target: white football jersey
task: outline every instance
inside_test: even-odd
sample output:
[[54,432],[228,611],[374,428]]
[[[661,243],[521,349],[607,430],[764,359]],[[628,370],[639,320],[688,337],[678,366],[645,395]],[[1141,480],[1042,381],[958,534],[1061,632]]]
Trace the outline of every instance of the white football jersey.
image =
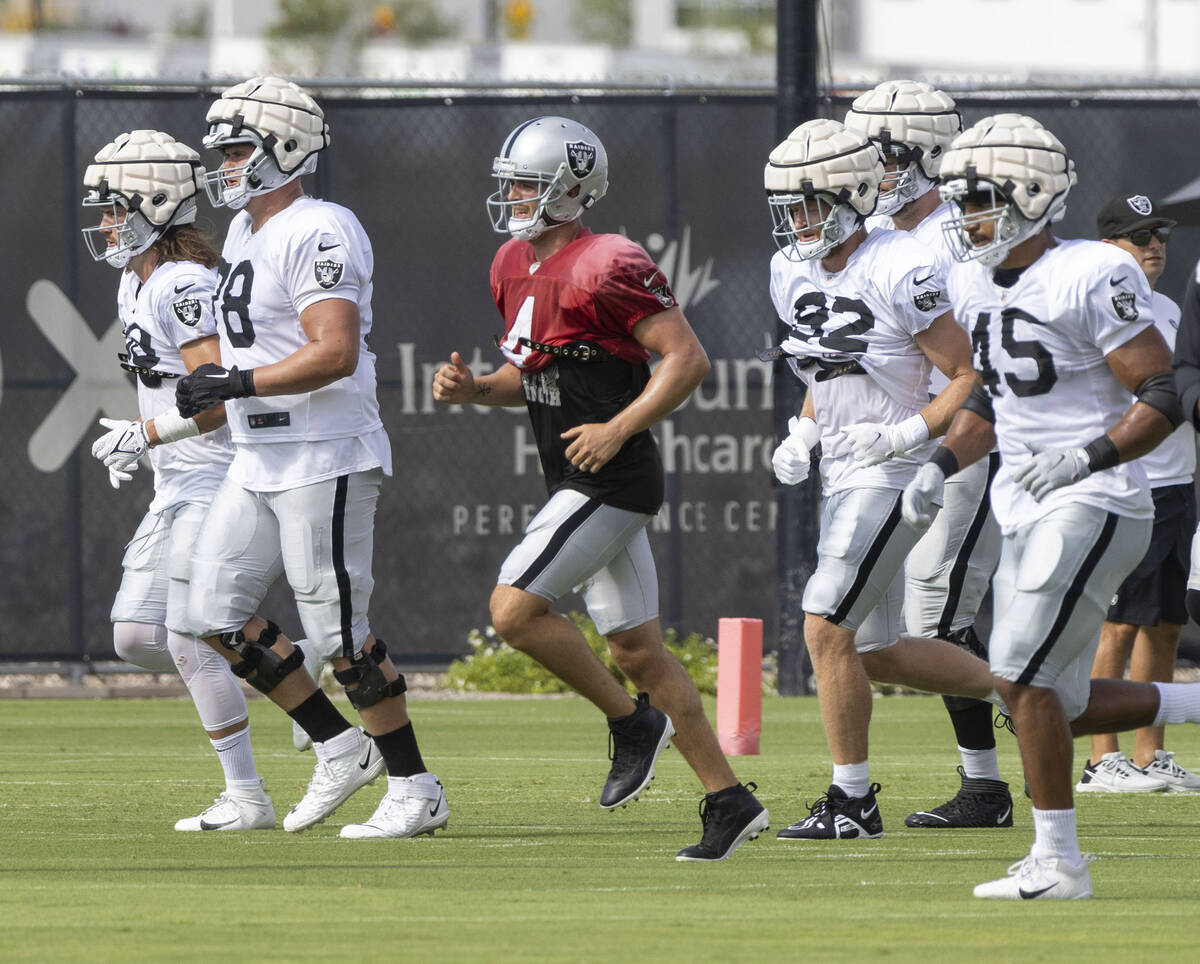
[[[217,333],[211,308],[217,272],[194,262],[166,262],[158,265],[143,284],[131,269],[122,272],[117,299],[129,364],[147,370],[137,375],[139,413],[144,420],[152,418],[175,406],[175,387],[178,376],[188,374],[179,347]],[[156,513],[182,502],[208,503],[225,475],[234,452],[227,427],[148,450],[149,459],[154,472],[155,494],[149,510]],[[162,372],[176,377],[160,377],[149,372]]]
[[[933,443],[919,446],[906,455],[866,469],[855,464],[851,447],[841,431],[846,425],[866,421],[897,424],[928,405],[931,363],[912,339],[948,310],[944,273],[927,246],[901,232],[878,230],[869,233],[840,272],[829,274],[818,260],[794,262],[778,252],[771,261],[771,295],[778,315],[791,330],[782,347],[794,371],[809,386],[822,436],[821,470],[825,495],[852,486],[904,487],[932,451]],[[821,366],[852,362],[859,363],[867,375],[821,378]]]
[[[1196,466],[1196,451],[1195,432],[1190,422],[1185,419],[1161,444],[1138,460],[1146,473],[1152,488],[1170,485],[1191,484]],[[1152,297],[1155,325],[1170,349],[1174,350],[1177,332],[1180,321],[1180,308],[1168,297],[1154,290]]]
[[[907,233],[928,246],[943,271],[948,273],[951,267],[956,263],[946,242],[943,226],[946,221],[956,216],[954,207],[948,202],[943,202],[921,221],[917,226]],[[930,372],[930,395],[937,395],[949,385],[949,379],[935,366]],[[867,219],[866,223],[869,230],[881,229],[896,230],[892,216],[888,215],[876,215]]]
[[956,316],[971,331],[975,368],[992,398],[1002,465],[992,485],[992,506],[1005,534],[1037,520],[1058,506],[1081,502],[1129,517],[1151,517],[1153,509],[1144,469],[1136,462],[1124,463],[1048,494],[1040,503],[1012,480],[1012,473],[1044,449],[1083,447],[1117,423],[1131,404],[1130,395],[1109,369],[1105,356],[1153,324],[1150,289],[1142,271],[1126,252],[1099,241],[1060,241],[1025,270],[1011,287],[996,285],[991,270],[975,262],[956,264],[947,278]]
[[223,365],[244,370],[274,363],[300,350],[309,340],[300,323],[301,312],[321,300],[340,299],[356,303],[360,319],[359,359],[355,373],[312,392],[228,401],[230,433],[239,447],[268,443],[301,442],[362,437],[382,427],[376,395],[375,357],[366,344],[372,325],[373,255],[370,242],[355,215],[343,206],[302,196],[267,220],[257,232],[251,232],[251,215],[243,210],[231,223],[223,249],[214,307],[220,333]]

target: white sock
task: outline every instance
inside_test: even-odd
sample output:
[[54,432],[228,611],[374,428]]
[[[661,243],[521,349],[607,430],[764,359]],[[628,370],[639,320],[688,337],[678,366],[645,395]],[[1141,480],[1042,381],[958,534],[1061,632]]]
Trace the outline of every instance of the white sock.
[[225,777],[227,791],[233,793],[260,790],[261,784],[257,772],[250,739],[248,724],[244,729],[225,737],[210,740],[221,764]]
[[424,783],[432,785],[437,783],[437,778],[431,773],[427,772],[423,772],[406,777],[388,776],[388,792],[404,793],[414,782]]
[[866,760],[860,763],[844,765],[834,764],[832,783],[844,791],[848,797],[853,798],[864,797],[870,788],[869,765]]
[[350,752],[359,746],[358,728],[351,726],[346,730],[324,742],[314,742],[314,751],[318,760],[323,762]]
[[1076,827],[1076,812],[1074,808],[1067,810],[1040,810],[1032,807],[1035,837],[1031,852],[1033,857],[1043,859],[1048,858],[1065,859],[1074,864],[1081,862],[1082,858],[1078,843]]
[[1200,685],[1184,683],[1164,683],[1156,682],[1152,684],[1159,690],[1160,702],[1158,711],[1152,726],[1182,723],[1200,723]]
[[958,746],[966,778],[1001,780],[998,765],[997,751],[995,747],[988,749],[969,749]]

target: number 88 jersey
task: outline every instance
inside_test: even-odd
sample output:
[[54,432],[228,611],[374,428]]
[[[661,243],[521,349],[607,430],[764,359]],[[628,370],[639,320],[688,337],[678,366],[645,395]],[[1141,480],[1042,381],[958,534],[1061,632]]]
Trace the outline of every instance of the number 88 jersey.
[[1006,287],[996,282],[997,274],[975,262],[955,265],[949,273],[948,287],[956,315],[971,335],[976,370],[993,403],[1002,466],[992,487],[992,506],[1005,534],[1039,519],[1057,506],[1080,502],[1130,517],[1149,517],[1154,514],[1144,470],[1135,462],[1127,462],[1051,493],[1039,503],[1012,481],[1012,473],[1037,453],[1047,449],[1083,447],[1117,423],[1130,406],[1130,394],[1110,370],[1105,356],[1153,324],[1150,288],[1142,271],[1130,256],[1114,246],[1089,240],[1059,241]]

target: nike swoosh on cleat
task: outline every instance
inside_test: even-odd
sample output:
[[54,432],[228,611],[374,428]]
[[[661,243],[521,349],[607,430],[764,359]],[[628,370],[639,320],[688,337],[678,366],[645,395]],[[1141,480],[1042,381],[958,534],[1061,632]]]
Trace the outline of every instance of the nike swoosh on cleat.
[[176,286],[174,289],[175,293],[178,294],[182,293],[193,287],[195,283],[191,283],[181,286]]
[[1011,805],[998,817],[996,821],[998,825],[1003,823],[1008,817],[1011,812]]
[[365,758],[359,765],[361,769],[366,770],[371,763],[371,759],[372,747],[368,747],[367,753]]
[[869,819],[869,817],[877,811],[877,803],[870,808],[865,810],[860,810],[860,815],[862,819]]
[[200,830],[218,830],[236,822],[237,818],[221,823],[210,823],[202,819],[200,822]]
[[432,816],[436,816],[438,811],[440,807],[440,800],[431,806],[429,810],[429,814],[432,818]]
[[1038,890],[1028,891],[1023,888],[1018,888],[1018,893],[1022,899],[1034,899],[1048,892],[1057,886],[1057,882]]

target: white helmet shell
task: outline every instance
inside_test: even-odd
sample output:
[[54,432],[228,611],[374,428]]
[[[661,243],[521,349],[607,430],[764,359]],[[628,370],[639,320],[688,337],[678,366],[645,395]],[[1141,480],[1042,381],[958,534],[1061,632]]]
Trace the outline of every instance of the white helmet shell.
[[85,227],[82,232],[92,257],[123,269],[133,256],[143,253],[171,227],[194,222],[197,213],[196,196],[205,173],[198,152],[164,132],[143,129],[121,134],[98,152],[84,173],[83,182],[87,192],[82,203],[85,208],[100,208],[112,217],[110,224]]
[[[883,159],[875,145],[863,134],[830,119],[816,119],[802,124],[772,151],[764,171],[764,183],[773,217],[773,236],[780,249],[792,260],[808,260],[821,257],[849,237],[874,209],[884,170]],[[801,205],[805,206],[810,227],[821,226],[820,237],[801,242],[795,227],[794,211]]]
[[[1075,167],[1060,140],[1032,117],[1016,114],[1000,114],[984,118],[955,138],[941,165],[941,197],[959,204],[968,197],[986,196],[986,209],[947,222],[944,228],[954,256],[960,260],[980,260],[991,267],[1002,263],[1010,249],[1065,214],[1065,198],[1076,181]],[[994,221],[993,240],[977,246],[971,243],[967,229],[982,221]]]
[[[589,128],[568,118],[556,116],[532,118],[518,126],[507,137],[492,165],[492,176],[498,180],[498,189],[486,200],[494,231],[522,240],[532,240],[548,228],[575,220],[606,193],[608,185],[608,158],[602,143]],[[527,198],[509,198],[513,182],[529,182],[537,185],[537,195]],[[516,217],[513,211],[516,205],[536,204],[530,217]]]
[[249,143],[255,148],[247,162],[240,167],[214,170],[206,176],[205,187],[213,206],[244,207],[250,197],[267,193],[303,175],[315,172],[318,153],[330,144],[330,133],[321,108],[305,90],[292,82],[273,76],[255,77],[226,89],[210,107],[206,117],[209,127],[203,142],[205,147],[218,150],[229,145]]
[[953,97],[927,83],[909,80],[888,80],[856,98],[845,118],[846,126],[862,132],[878,145],[885,158],[896,157],[901,165],[895,185],[880,193],[876,214],[891,214],[936,187],[942,160],[955,136],[962,130],[962,121]]

